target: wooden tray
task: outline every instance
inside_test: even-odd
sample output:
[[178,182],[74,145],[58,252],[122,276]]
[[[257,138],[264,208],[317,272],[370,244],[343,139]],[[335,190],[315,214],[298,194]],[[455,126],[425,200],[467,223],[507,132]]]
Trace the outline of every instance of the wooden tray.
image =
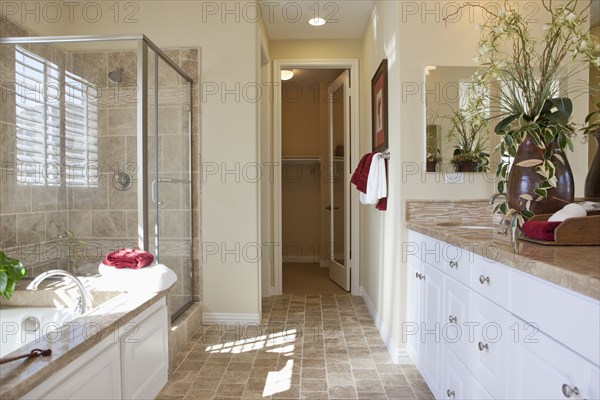
[[[564,245],[600,245],[600,211],[591,211],[586,217],[570,218],[564,221],[556,227],[554,233],[555,241],[547,241],[535,239],[520,235],[519,239],[529,242],[545,245],[553,245],[557,246]],[[531,220],[542,221],[548,220],[552,214],[541,214],[533,216]]]

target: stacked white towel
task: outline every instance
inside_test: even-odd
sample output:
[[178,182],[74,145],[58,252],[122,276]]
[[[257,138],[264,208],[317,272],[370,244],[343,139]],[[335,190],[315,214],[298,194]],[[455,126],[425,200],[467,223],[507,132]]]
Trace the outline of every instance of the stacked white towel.
[[373,157],[370,167],[367,182],[366,193],[360,193],[360,202],[363,204],[377,204],[379,200],[387,196],[387,183],[385,161],[381,153],[376,153]]
[[580,205],[575,203],[572,203],[567,205],[560,210],[553,214],[548,220],[550,222],[561,222],[569,218],[582,217],[588,216],[585,208]]
[[131,269],[123,268],[119,269],[101,263],[98,272],[102,276],[98,285],[102,286],[101,290],[112,291],[133,292],[140,293],[138,292],[154,293],[163,291],[171,287],[177,280],[177,276],[174,271],[162,264],[151,265],[147,267],[139,269]]

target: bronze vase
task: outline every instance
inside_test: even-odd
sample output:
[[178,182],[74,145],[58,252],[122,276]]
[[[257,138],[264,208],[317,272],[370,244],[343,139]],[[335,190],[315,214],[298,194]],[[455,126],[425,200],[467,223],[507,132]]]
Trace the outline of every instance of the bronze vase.
[[585,189],[584,194],[586,198],[600,198],[600,128],[593,133],[593,135],[597,142],[597,147],[595,155],[589,168],[585,183]]
[[[550,145],[554,152],[551,160],[556,168],[555,174],[557,181],[556,187],[547,190],[547,197],[539,201],[535,201],[539,196],[535,194],[535,190],[543,180],[542,176],[537,173],[535,167],[523,167],[516,165],[523,161],[533,159],[543,159],[543,150],[536,145],[532,137],[528,134],[517,150],[509,175],[507,185],[507,198],[509,207],[521,211],[526,210],[527,200],[519,197],[523,194],[530,194],[534,200],[530,203],[530,211],[536,214],[554,213],[562,208],[567,204],[574,202],[574,183],[573,174],[565,154],[554,140]],[[564,164],[554,155],[561,154]]]

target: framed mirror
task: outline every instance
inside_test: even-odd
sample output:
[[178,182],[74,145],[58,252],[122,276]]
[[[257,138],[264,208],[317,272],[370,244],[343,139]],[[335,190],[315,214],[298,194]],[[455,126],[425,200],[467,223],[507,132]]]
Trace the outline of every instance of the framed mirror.
[[449,66],[427,66],[425,70],[426,80],[426,104],[425,153],[427,172],[445,171],[476,172],[482,169],[482,165],[489,162],[489,148],[490,128],[485,121],[489,115],[489,104],[485,104],[477,112],[476,117],[470,107],[469,97],[472,90],[470,86],[471,78],[476,71],[477,67]]

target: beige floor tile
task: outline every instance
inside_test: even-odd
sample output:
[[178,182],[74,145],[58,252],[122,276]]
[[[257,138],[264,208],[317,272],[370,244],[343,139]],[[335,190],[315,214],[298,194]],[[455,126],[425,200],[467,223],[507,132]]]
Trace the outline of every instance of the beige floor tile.
[[263,299],[263,323],[243,330],[239,327],[214,324],[204,326],[174,359],[173,372],[168,383],[157,398],[164,400],[302,399],[311,400],[362,399],[368,400],[413,399],[433,400],[433,396],[414,365],[399,366],[392,363],[388,353],[362,299],[345,294],[299,295],[293,294]]

